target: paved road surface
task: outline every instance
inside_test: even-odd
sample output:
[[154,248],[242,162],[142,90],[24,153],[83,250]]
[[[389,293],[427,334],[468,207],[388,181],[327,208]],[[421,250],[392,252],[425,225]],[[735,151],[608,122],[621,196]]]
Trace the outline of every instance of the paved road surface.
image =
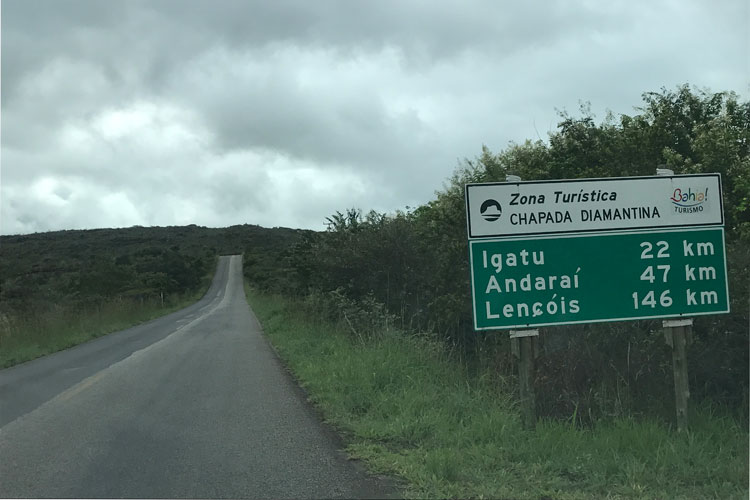
[[376,497],[395,495],[390,482],[367,476],[357,464],[347,460],[335,435],[322,424],[277,360],[246,303],[242,283],[241,256],[222,257],[211,287],[205,298],[189,308],[141,326],[113,334],[54,355],[0,371],[0,496],[4,497],[293,498]]

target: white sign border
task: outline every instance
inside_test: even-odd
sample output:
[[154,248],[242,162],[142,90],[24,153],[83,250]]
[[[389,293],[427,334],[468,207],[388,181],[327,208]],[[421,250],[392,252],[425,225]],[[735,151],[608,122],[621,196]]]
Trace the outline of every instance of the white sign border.
[[[723,207],[723,190],[721,174],[717,173],[703,173],[699,174],[686,174],[666,176],[640,176],[569,179],[539,180],[508,182],[467,183],[464,187],[466,214],[467,233],[469,241],[475,240],[506,239],[518,237],[540,237],[548,235],[585,234],[605,233],[615,231],[644,230],[667,230],[676,228],[701,227],[723,227],[725,223]],[[599,182],[647,179],[694,178],[697,177],[717,177],[719,190],[719,210],[721,217],[721,223],[712,222],[708,223],[676,225],[675,224],[651,226],[607,228],[583,230],[579,229],[555,231],[516,233],[508,236],[496,235],[472,236],[471,231],[471,217],[469,203],[469,190],[471,186],[522,185],[585,182]]]

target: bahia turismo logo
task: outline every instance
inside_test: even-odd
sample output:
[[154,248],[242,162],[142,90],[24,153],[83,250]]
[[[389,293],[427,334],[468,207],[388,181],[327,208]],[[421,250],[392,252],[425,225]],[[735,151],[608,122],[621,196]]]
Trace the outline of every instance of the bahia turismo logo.
[[684,191],[680,188],[676,188],[669,200],[674,204],[676,214],[677,213],[697,213],[702,212],[704,208],[703,204],[706,202],[708,195],[708,188],[704,188],[706,190],[694,191],[691,187]]
[[491,222],[497,221],[501,217],[502,213],[502,209],[500,203],[493,199],[489,199],[481,204],[480,211],[482,216],[486,221]]

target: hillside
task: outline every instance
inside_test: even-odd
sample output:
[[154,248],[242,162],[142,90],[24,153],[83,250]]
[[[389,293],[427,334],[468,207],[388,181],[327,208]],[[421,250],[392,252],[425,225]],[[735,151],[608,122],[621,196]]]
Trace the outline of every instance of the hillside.
[[184,227],[136,227],[116,229],[74,230],[0,237],[0,349],[3,366],[22,361],[169,311],[194,299],[204,291],[218,255],[247,253],[249,260],[260,262],[270,259],[299,239],[306,231],[283,228],[266,229],[252,224],[216,229],[192,225]]

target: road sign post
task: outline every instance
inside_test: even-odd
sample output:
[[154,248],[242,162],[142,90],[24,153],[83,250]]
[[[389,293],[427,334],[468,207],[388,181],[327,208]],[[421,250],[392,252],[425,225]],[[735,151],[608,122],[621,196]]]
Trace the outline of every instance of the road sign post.
[[675,404],[677,428],[679,432],[688,430],[688,402],[690,394],[689,387],[687,361],[687,348],[692,342],[692,330],[693,320],[689,318],[680,320],[665,320],[663,324],[665,336],[665,340],[672,350],[673,374],[675,393]]
[[523,428],[529,430],[534,430],[536,423],[536,404],[534,387],[535,369],[535,360],[539,354],[538,348],[539,330],[535,329],[532,330],[510,331],[511,348],[514,356],[518,361],[519,383],[519,389],[521,412],[521,419]]
[[[520,182],[520,178],[508,176],[505,183],[467,184],[465,190],[475,330],[508,329],[514,331],[512,346],[518,357],[522,402],[533,401],[533,389],[527,382],[533,375],[534,336],[522,336],[523,332],[544,326],[643,319],[680,318],[729,312],[721,180],[719,174],[676,175],[659,168],[657,177],[641,177]],[[688,394],[685,350],[691,328],[666,326],[666,335],[673,341],[678,428],[686,428]],[[530,417],[534,413],[524,406],[522,413]]]

